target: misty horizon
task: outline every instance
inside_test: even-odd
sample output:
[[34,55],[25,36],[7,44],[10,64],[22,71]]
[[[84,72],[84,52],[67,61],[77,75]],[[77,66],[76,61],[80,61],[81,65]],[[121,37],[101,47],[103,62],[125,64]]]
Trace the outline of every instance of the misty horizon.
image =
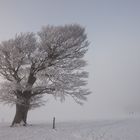
[[[90,42],[89,49],[85,57],[88,64],[85,69],[89,72],[88,87],[92,93],[88,96],[88,100],[81,106],[77,104],[70,98],[66,98],[65,102],[62,103],[50,96],[45,98],[47,101],[46,105],[42,107],[29,112],[29,121],[51,121],[54,116],[56,117],[57,121],[86,120],[104,119],[134,116],[140,115],[140,76],[140,38],[139,40],[140,32],[140,1],[136,0],[121,0],[115,1],[109,0],[105,1],[101,0],[74,1],[74,0],[69,1],[61,0],[38,0],[34,1],[20,0],[2,0],[0,3],[0,16],[1,20],[0,27],[0,42],[7,40],[22,32],[38,32],[42,26],[51,25],[61,25],[77,23],[85,27],[89,42]],[[15,107],[0,104],[0,121],[12,121],[15,111]]]

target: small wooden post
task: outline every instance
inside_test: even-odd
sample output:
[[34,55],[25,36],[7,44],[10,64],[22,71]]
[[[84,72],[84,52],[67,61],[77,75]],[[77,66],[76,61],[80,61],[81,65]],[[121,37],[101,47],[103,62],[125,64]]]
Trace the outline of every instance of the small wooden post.
[[53,117],[53,129],[55,129],[55,117]]

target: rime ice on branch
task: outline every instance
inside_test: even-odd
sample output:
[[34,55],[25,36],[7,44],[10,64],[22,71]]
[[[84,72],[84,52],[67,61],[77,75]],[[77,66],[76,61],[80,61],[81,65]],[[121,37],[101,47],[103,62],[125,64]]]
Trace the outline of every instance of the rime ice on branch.
[[59,98],[62,102],[65,98],[65,96],[69,96],[73,98],[76,102],[81,104],[82,100],[86,100],[86,96],[90,93],[85,87],[87,83],[86,80],[88,77],[88,73],[82,69],[86,66],[86,62],[83,58],[88,49],[88,45],[89,45],[85,31],[85,29],[79,25],[73,24],[74,25],[56,26],[51,26],[43,27],[40,32],[36,34],[32,33],[23,33],[16,35],[14,39],[11,39],[7,41],[3,41],[0,45],[0,75],[4,78],[4,82],[1,83],[0,96],[0,101],[5,103],[16,104],[16,113],[12,125],[23,122],[25,126],[26,124],[27,114],[30,109],[38,107],[45,104],[44,103],[41,98],[45,95],[52,94],[55,98]]

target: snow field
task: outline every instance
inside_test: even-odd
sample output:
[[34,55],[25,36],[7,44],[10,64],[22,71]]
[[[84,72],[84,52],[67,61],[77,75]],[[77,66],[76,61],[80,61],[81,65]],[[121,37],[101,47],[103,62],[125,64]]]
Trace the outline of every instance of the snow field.
[[130,120],[126,119],[127,120],[102,121],[88,122],[75,122],[61,123],[57,123],[56,126],[56,130],[52,130],[52,125],[47,123],[37,124],[33,124],[32,126],[24,127],[15,127],[11,128],[5,123],[1,123],[0,126],[0,140],[140,140],[140,119],[136,119]]

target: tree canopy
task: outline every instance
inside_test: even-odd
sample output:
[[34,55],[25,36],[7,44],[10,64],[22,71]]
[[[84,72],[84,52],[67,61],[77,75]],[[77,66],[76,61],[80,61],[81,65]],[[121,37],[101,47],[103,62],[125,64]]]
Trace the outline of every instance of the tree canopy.
[[88,42],[86,33],[84,28],[76,24],[71,25],[59,26],[47,26],[42,28],[37,34],[28,32],[17,35],[12,39],[5,41],[1,42],[0,47],[0,74],[5,80],[1,83],[0,94],[0,101],[6,103],[17,104],[21,104],[26,105],[25,99],[26,101],[28,98],[28,101],[30,108],[38,107],[43,104],[42,99],[43,95],[51,94],[56,98],[58,97],[63,101],[67,95],[72,97],[77,103],[82,103],[81,100],[86,100],[86,96],[90,93],[88,89],[84,86],[87,84],[88,73],[83,69],[87,63],[83,58],[88,49],[89,42]]

